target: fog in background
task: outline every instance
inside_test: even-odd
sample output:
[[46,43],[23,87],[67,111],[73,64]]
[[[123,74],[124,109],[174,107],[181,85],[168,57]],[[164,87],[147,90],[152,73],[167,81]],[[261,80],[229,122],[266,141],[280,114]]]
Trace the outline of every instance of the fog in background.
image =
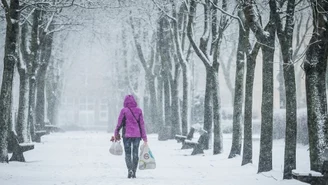
[[[145,81],[145,74],[138,57],[135,47],[129,20],[130,16],[143,21],[137,28],[144,36],[144,52],[150,56],[149,44],[151,45],[152,33],[156,28],[156,9],[150,1],[138,5],[131,3],[131,6],[120,8],[111,8],[105,7],[92,9],[78,8],[64,10],[63,16],[70,17],[69,26],[65,25],[62,31],[57,32],[55,36],[55,48],[53,52],[53,58],[63,60],[64,64],[61,70],[63,84],[58,125],[69,128],[93,128],[113,130],[119,112],[122,107],[124,95],[133,93],[137,98],[139,106],[143,109],[143,100]],[[230,75],[230,81],[234,87],[236,48],[238,33],[238,22],[233,21],[224,34],[224,39],[221,48],[219,79],[220,85],[220,94],[222,110],[226,110],[232,114],[232,95],[228,88],[223,71]],[[191,57],[190,74],[193,86],[191,88],[191,101],[197,96],[204,96],[205,84],[205,71],[204,66],[194,52]],[[254,85],[253,113],[260,117],[262,82],[262,57],[260,52],[257,60]],[[298,89],[298,105],[301,109],[304,105],[304,73],[301,67],[301,59],[295,67]],[[280,55],[278,48],[276,50],[274,81],[275,88],[274,97],[274,108],[279,109],[280,104],[278,86],[279,60]],[[0,58],[3,58],[5,29],[4,19],[0,16]],[[16,73],[14,87],[14,109],[17,109],[19,84],[18,75]],[[127,76],[133,84],[124,84],[121,80]],[[134,92],[130,90],[129,86],[135,86]],[[123,36],[126,41],[126,46],[123,46]],[[2,73],[3,64],[2,59],[0,69]],[[196,34],[200,34],[195,27]],[[179,96],[183,98],[181,90]],[[116,7],[114,2],[113,7]]]

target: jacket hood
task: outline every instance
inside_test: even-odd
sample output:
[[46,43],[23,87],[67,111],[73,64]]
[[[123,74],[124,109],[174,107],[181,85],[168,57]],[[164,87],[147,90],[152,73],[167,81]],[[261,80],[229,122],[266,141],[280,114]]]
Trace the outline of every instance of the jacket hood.
[[125,107],[130,107],[128,108],[137,107],[137,103],[134,98],[133,95],[127,95],[126,97],[125,95],[124,106]]

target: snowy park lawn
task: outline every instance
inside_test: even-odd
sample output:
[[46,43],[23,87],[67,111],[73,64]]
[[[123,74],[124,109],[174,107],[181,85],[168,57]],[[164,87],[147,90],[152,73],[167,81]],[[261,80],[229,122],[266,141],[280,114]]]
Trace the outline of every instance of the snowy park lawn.
[[[35,143],[35,149],[25,153],[26,163],[14,162],[7,164],[0,164],[0,185],[114,185],[205,185],[276,185],[280,184],[291,185],[295,185],[306,184],[295,180],[282,180],[284,148],[284,144],[283,140],[274,141],[273,156],[273,170],[269,172],[257,174],[257,170],[259,147],[259,140],[255,138],[253,144],[254,148],[253,163],[245,166],[241,166],[241,156],[231,159],[227,158],[230,150],[231,142],[231,135],[224,135],[224,153],[219,155],[212,155],[212,150],[205,151],[205,155],[190,156],[192,149],[184,150],[180,150],[181,144],[174,140],[164,141],[157,141],[157,135],[149,135],[149,145],[156,159],[157,167],[155,170],[137,171],[137,179],[127,179],[127,172],[124,160],[124,156],[113,156],[108,151],[110,144],[111,133],[90,131],[86,132],[76,132],[56,133],[42,137],[42,143]],[[297,170],[302,171],[308,171],[309,167],[308,146],[297,145]]]

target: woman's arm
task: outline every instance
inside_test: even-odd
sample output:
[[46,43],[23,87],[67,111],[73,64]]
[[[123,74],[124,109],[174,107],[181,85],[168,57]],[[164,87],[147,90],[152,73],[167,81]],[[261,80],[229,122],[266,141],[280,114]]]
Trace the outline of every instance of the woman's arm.
[[142,135],[141,137],[145,143],[146,141],[147,143],[147,136],[145,127],[144,120],[142,112],[140,114],[140,118],[139,116],[141,130],[142,132],[141,131]]
[[124,109],[122,109],[118,118],[118,122],[115,130],[114,133],[115,138],[118,138],[119,132],[120,130],[123,126],[123,122],[125,118],[125,116]]

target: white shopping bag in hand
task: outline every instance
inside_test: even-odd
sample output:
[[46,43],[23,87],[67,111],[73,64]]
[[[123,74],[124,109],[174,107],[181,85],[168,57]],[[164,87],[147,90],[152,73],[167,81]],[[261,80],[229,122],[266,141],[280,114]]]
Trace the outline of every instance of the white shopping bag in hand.
[[139,167],[140,170],[150,169],[154,169],[156,168],[156,164],[155,159],[148,145],[142,144],[140,147],[139,165]]
[[123,153],[123,148],[120,141],[114,141],[111,146],[109,150],[110,153],[114,155],[122,155]]

